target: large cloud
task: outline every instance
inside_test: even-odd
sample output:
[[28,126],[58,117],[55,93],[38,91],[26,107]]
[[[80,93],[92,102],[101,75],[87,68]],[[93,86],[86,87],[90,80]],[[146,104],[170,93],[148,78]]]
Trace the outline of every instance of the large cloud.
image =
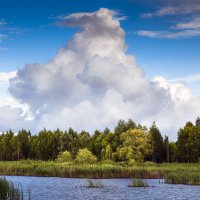
[[63,129],[71,126],[78,130],[85,129],[91,131],[97,128],[113,127],[120,118],[125,119],[132,118],[138,122],[145,123],[149,126],[155,119],[163,132],[170,135],[174,140],[178,129],[185,121],[190,119],[194,120],[198,114],[196,110],[200,108],[200,99],[192,97],[190,92],[184,84],[180,83],[170,83],[163,78],[159,77],[152,81],[146,80],[143,70],[136,65],[135,58],[131,55],[126,55],[125,32],[121,27],[115,12],[105,9],[101,9],[92,13],[77,13],[64,17],[58,24],[64,26],[76,26],[81,27],[80,32],[76,33],[73,38],[64,48],[60,49],[55,57],[46,64],[29,64],[18,70],[16,77],[10,79],[10,86],[9,90],[12,95],[22,103],[28,105],[34,117],[34,132],[44,127],[53,129],[58,127]]

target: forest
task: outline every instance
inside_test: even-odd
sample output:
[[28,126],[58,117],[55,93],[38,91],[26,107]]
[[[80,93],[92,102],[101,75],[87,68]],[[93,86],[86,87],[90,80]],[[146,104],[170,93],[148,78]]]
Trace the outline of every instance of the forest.
[[159,129],[154,121],[150,128],[137,124],[131,119],[127,121],[119,120],[112,133],[107,127],[103,132],[96,130],[91,136],[87,131],[77,132],[71,128],[65,131],[60,130],[58,129],[53,131],[44,129],[35,135],[32,135],[30,131],[22,129],[17,133],[15,133],[11,130],[4,132],[0,135],[0,160],[3,161],[31,160],[52,161],[56,160],[84,162],[85,157],[89,163],[100,161],[109,160],[114,162],[137,163],[141,163],[147,161],[158,163],[178,162],[183,163],[195,163],[199,162],[200,154],[200,118],[198,117],[195,124],[187,122],[183,128],[180,128],[176,142],[169,141],[167,136],[163,137]]

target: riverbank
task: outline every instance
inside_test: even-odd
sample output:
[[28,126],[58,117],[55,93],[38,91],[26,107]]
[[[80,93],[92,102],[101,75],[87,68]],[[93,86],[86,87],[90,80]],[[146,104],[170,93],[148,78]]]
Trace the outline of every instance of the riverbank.
[[30,160],[26,161],[18,161],[4,162],[0,162],[0,176],[29,176],[52,177],[79,178],[100,178],[98,179],[105,178],[136,178],[151,179],[158,178],[156,179],[166,178],[166,176],[172,173],[179,174],[197,174],[199,177],[200,171],[200,164],[180,164],[176,163],[168,164],[162,164],[146,163],[138,164],[133,166],[129,166],[123,163],[105,163],[87,164],[65,163],[60,163],[52,161],[44,162],[46,161],[33,161]]

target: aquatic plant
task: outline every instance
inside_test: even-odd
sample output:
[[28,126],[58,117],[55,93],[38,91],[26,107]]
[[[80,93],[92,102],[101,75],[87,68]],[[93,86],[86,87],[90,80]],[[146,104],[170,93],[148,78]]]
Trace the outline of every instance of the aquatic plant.
[[87,184],[86,188],[102,188],[103,186],[103,185],[100,181],[96,181],[89,179],[87,180]]
[[187,173],[181,172],[183,173],[171,173],[167,175],[165,179],[165,183],[170,184],[178,184],[195,185],[200,185],[200,174],[198,173],[190,172],[192,173]]
[[131,187],[149,187],[148,183],[141,179],[133,179],[130,185],[128,186]]
[[13,183],[8,181],[4,178],[0,178],[0,199],[7,200],[7,199],[10,200],[23,200],[24,198],[22,189],[20,188],[15,187]]

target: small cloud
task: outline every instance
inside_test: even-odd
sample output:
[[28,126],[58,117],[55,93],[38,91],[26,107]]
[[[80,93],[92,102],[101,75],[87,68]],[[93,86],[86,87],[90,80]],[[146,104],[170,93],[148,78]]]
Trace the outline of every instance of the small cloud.
[[154,16],[159,16],[160,17],[168,15],[174,15],[178,13],[179,9],[176,7],[168,6],[170,7],[165,7],[156,11],[154,14]]
[[200,17],[197,17],[187,22],[181,23],[175,24],[177,25],[173,28],[176,29],[200,29]]
[[200,36],[200,30],[186,30],[174,32],[170,31],[152,31],[146,30],[142,30],[137,32],[138,35],[147,37],[151,38],[155,38],[172,39],[188,38]]
[[152,18],[153,17],[153,13],[143,13],[141,16],[141,18]]
[[193,82],[200,81],[200,73],[196,73],[198,74],[193,74],[185,77],[181,77],[170,80],[172,81],[176,81],[189,82]]
[[190,1],[186,2],[183,2],[180,4],[176,2],[176,5],[173,1],[173,5],[168,6],[168,5],[162,7],[156,10],[155,12],[143,13],[141,16],[144,18],[160,17],[174,15],[192,14],[199,13],[200,9],[200,3],[196,1]]

